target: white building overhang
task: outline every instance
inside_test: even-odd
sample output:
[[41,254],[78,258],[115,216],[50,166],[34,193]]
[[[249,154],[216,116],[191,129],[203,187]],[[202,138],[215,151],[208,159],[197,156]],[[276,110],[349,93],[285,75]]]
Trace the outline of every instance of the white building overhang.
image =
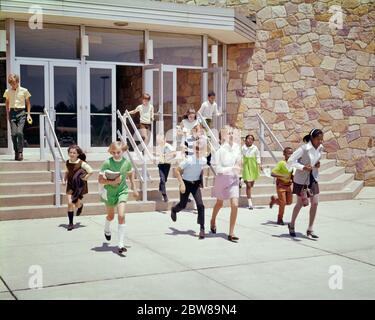
[[123,0],[18,0],[0,0],[0,19],[12,18],[18,20],[27,20],[34,14],[32,10],[39,6],[43,13],[43,22],[50,23],[72,24],[102,27],[119,28],[114,25],[115,22],[126,22],[128,25],[122,29],[148,30],[153,31],[207,35],[212,37],[226,44],[244,43],[255,42],[256,36],[256,24],[248,18],[237,14],[233,8],[222,8],[166,3],[157,1]]

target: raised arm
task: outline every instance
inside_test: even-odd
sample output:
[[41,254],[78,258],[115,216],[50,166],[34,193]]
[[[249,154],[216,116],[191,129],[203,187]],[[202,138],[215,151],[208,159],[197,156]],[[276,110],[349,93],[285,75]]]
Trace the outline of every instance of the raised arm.
[[130,114],[135,114],[139,112],[140,110],[139,106],[138,106],[133,110],[127,112]]

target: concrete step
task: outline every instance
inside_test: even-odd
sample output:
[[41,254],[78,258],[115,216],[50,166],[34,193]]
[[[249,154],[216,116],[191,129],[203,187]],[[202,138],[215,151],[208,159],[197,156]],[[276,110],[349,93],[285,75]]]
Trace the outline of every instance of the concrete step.
[[[36,218],[59,217],[66,216],[67,209],[65,205],[58,209],[51,205],[39,205],[35,206],[21,206],[0,208],[0,220],[29,219]],[[353,180],[343,190],[337,191],[325,191],[321,192],[319,197],[321,201],[332,201],[353,199],[363,187],[363,182]],[[170,210],[170,207],[178,201],[178,198],[173,198],[167,203],[160,201],[150,201],[146,202],[136,201],[128,201],[126,210],[128,213],[156,211],[166,211]],[[84,215],[92,215],[105,214],[104,205],[100,203],[85,203]],[[267,206],[269,202],[270,196],[275,193],[270,194],[254,195],[253,198],[253,202],[255,206]],[[217,200],[210,197],[204,197],[203,200],[206,208],[212,208]],[[246,207],[247,201],[245,196],[241,196],[239,202],[241,207]],[[188,205],[187,209],[193,209],[195,205],[193,201]],[[229,206],[229,201],[225,201],[224,204],[225,207]],[[294,196],[294,202],[296,201],[296,197]]]
[[52,175],[50,171],[7,171],[5,172],[0,172],[0,180],[2,184],[6,183],[27,182],[36,182],[34,181],[43,182],[51,182],[52,180]]
[[[43,160],[45,161],[33,160],[17,161],[9,160],[0,160],[0,172],[7,171],[31,171],[54,170],[54,160]],[[275,163],[272,157],[266,153],[264,157],[262,157],[262,164],[265,166],[274,166]],[[88,162],[92,168],[98,170],[101,166],[104,160],[100,159],[101,160],[90,159],[88,156]],[[146,164],[148,168],[157,168],[157,163],[150,162]],[[282,153],[277,151],[276,155],[279,161],[283,159]],[[335,160],[330,159],[326,159],[324,156],[322,162],[328,162],[335,163]],[[142,168],[142,163],[136,159],[137,167]],[[65,164],[64,162],[60,162],[61,168],[64,168]],[[172,164],[173,168],[177,164]]]
[[[45,189],[50,188],[43,193],[29,193],[25,194],[13,192],[11,193],[7,190],[8,194],[0,194],[0,207],[26,206],[35,205],[43,205],[54,204],[55,198],[51,190],[54,190],[54,184],[50,183],[45,186],[43,186]],[[352,174],[344,174],[330,181],[320,182],[320,191],[339,191],[342,189],[348,184],[353,181],[354,177]],[[267,184],[256,184],[252,191],[253,195],[271,194],[275,192],[276,186],[271,182]],[[85,197],[85,201],[89,203],[94,203],[100,201],[98,190],[98,185],[97,183],[91,184],[93,188],[89,187],[89,193]],[[149,187],[148,192],[147,199],[151,201],[160,201],[162,197],[158,189]],[[168,197],[178,199],[179,195],[179,191],[177,187],[177,180],[174,179],[174,185],[168,185],[167,190]],[[208,185],[202,191],[203,197],[210,197],[212,190],[212,184]],[[62,189],[61,199],[62,203],[66,203],[67,199],[62,185]],[[129,192],[129,200],[140,200],[141,196],[137,199],[133,197],[133,193]],[[240,192],[241,194],[245,195],[245,187],[244,184]],[[140,187],[138,190],[141,193]]]
[[[46,193],[50,194],[54,190],[55,186],[53,182],[49,181],[31,182],[12,182],[0,183],[0,195],[12,195],[42,194]],[[351,174],[343,174],[339,175],[333,179],[327,179],[332,177],[332,172],[328,171],[328,177],[321,176],[321,186],[322,190],[338,190],[346,183],[348,179],[350,180],[352,176]],[[271,192],[268,190],[276,188],[274,179],[263,176],[262,175],[255,185],[254,192],[256,193]],[[159,185],[159,178],[154,178],[153,180],[149,181],[147,186],[149,190],[157,189]],[[166,185],[167,189],[176,188],[178,183],[176,178],[169,178]],[[89,192],[95,192],[98,188],[98,182],[92,178],[89,182]],[[205,187],[213,186],[214,180],[212,173],[207,179],[205,175],[204,181]],[[142,188],[141,182],[136,178],[136,184],[139,190]],[[61,189],[64,194],[66,186],[61,183]],[[245,188],[244,184],[242,188]]]

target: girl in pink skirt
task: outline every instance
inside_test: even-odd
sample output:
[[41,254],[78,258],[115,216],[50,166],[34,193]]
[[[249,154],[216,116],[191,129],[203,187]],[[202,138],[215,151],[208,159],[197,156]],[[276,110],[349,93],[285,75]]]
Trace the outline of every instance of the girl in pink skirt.
[[223,205],[224,200],[230,200],[231,207],[230,224],[228,239],[230,241],[235,242],[240,239],[234,235],[234,229],[237,217],[239,193],[239,178],[241,170],[241,158],[240,135],[238,130],[228,126],[226,126],[221,131],[221,148],[215,153],[215,158],[217,174],[212,192],[213,197],[217,198],[217,200],[213,210],[211,221],[211,232],[216,234],[216,218]]

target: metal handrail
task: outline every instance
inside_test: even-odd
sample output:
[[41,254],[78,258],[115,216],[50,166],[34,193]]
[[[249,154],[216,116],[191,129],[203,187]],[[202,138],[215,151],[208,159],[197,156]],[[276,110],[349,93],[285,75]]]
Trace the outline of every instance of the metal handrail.
[[[127,150],[126,153],[128,155],[129,159],[132,164],[132,165],[135,170],[138,177],[141,181],[143,184],[144,180],[144,179],[142,175],[139,171],[133,158],[129,150]],[[120,140],[125,144],[126,144],[126,141],[120,131],[121,130],[117,130],[117,133]]]
[[[45,159],[45,141],[47,141],[50,150],[54,160],[54,164],[55,168],[54,172],[55,192],[55,207],[61,207],[61,181],[63,180],[62,173],[60,166],[61,160],[66,161],[64,156],[60,145],[55,132],[52,122],[47,112],[44,108],[44,113],[40,114],[39,113],[40,135],[40,159],[43,160]],[[49,127],[49,131],[47,133],[46,126],[46,122]],[[51,141],[51,137],[50,133],[52,133],[53,141]],[[57,146],[58,153],[55,151]]]
[[[128,111],[126,109],[124,114],[129,121],[138,139],[139,140],[141,145],[143,149],[147,154],[147,155],[152,161],[153,157],[152,154],[151,154],[143,140],[132,118]],[[118,113],[120,113],[118,109]]]
[[64,156],[61,148],[57,137],[55,132],[54,127],[47,111],[44,108],[44,114],[47,120],[47,125],[48,123],[51,132],[54,139],[55,146],[56,146],[59,152],[61,159],[65,162],[66,160]]
[[197,114],[200,120],[200,121],[203,125],[207,131],[209,136],[212,140],[214,142],[214,146],[213,144],[211,144],[214,149],[214,151],[217,151],[219,149],[220,145],[217,139],[213,133],[211,129],[208,125],[206,121],[199,111],[198,110]]
[[266,142],[265,143],[264,129],[266,129],[269,133],[271,137],[276,143],[276,144],[280,149],[283,152],[284,148],[280,142],[270,128],[265,121],[258,112],[256,116],[259,123],[259,131],[258,133],[261,144],[260,147],[260,151],[261,157],[262,157],[264,150],[265,147],[267,150],[271,155],[275,162],[278,162],[278,160]]
[[117,110],[117,114],[120,121],[122,125],[122,128],[125,129],[126,136],[129,137],[129,140],[135,152],[136,152],[139,159],[143,160],[143,156],[135,142],[134,138],[133,138],[129,129],[124,119],[119,110]]
[[139,177],[141,177],[142,187],[142,200],[147,202],[147,180],[151,180],[151,176],[147,169],[147,162],[146,158],[138,148],[125,120],[123,115],[117,109],[117,115],[120,120],[122,127],[126,134],[126,138],[123,135],[119,129],[117,132],[122,142],[126,144],[126,139],[129,139],[130,143],[137,154],[139,158],[142,162],[142,175],[138,169],[136,163],[133,159],[129,151],[128,152],[129,158]]

